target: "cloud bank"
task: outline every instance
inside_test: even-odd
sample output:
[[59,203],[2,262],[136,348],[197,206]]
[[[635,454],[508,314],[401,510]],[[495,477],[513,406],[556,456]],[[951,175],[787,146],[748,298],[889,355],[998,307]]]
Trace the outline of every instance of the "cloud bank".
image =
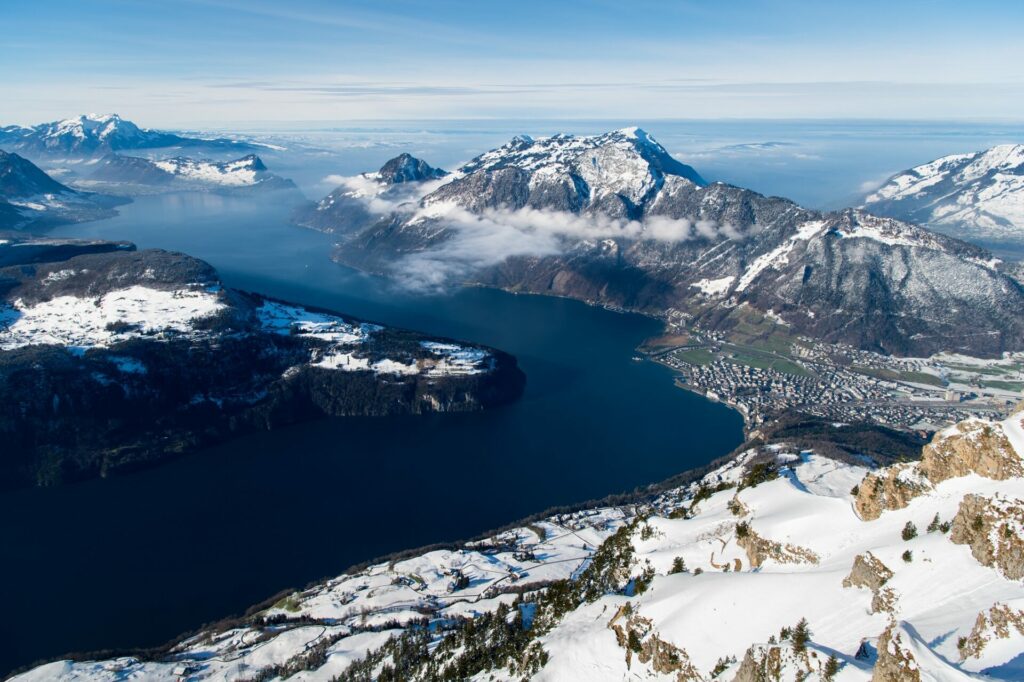
[[605,240],[648,240],[669,244],[698,239],[740,239],[750,234],[730,225],[708,220],[675,219],[662,216],[652,216],[642,221],[611,217],[603,214],[592,215],[534,209],[488,209],[477,214],[452,203],[435,203],[419,209],[409,217],[408,225],[414,226],[428,223],[450,233],[442,242],[426,250],[406,255],[394,264],[391,275],[406,287],[423,290],[439,290],[454,282],[466,280],[476,272],[516,257],[541,257],[561,255],[583,243]]

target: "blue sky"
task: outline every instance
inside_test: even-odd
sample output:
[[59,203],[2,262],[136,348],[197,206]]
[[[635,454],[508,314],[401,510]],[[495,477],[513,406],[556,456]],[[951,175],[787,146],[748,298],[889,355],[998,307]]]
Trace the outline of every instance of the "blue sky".
[[801,0],[570,2],[520,0],[515,3],[436,1],[349,2],[318,0],[178,0],[4,1],[0,45],[0,123],[31,123],[89,111],[115,111],[149,125],[213,125],[237,122],[452,118],[878,118],[1021,120],[1024,107],[1024,4],[1010,0],[813,2]]

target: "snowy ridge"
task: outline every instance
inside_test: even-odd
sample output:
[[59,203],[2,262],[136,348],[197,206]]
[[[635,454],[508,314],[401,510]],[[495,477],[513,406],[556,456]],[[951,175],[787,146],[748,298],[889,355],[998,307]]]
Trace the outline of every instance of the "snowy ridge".
[[[642,507],[604,508],[553,517],[453,550],[436,551],[347,574],[288,597],[231,630],[201,634],[177,645],[163,660],[144,662],[129,658],[95,662],[54,662],[16,679],[105,680],[112,674],[150,679],[230,680],[245,670],[288,679],[329,680],[366,658],[372,671],[401,653],[410,680],[438,679],[446,665],[467,665],[467,678],[477,680],[759,680],[920,680],[1019,679],[1024,669],[1024,588],[1019,534],[1024,513],[1024,412],[1001,422],[974,421],[938,435],[919,466],[900,464],[874,471],[777,444],[746,452],[692,484],[666,491]],[[901,475],[908,466],[922,470],[907,485],[929,476],[938,483],[920,491],[905,506],[883,510],[876,518],[859,514],[874,479]],[[461,637],[460,618],[479,619],[472,645],[494,652],[499,643],[486,640],[497,626],[485,614],[498,614],[529,634],[509,660],[497,654],[481,668],[479,649],[470,661],[458,662],[468,645]],[[562,588],[537,590],[549,580],[608,585],[600,592],[578,601]],[[401,640],[431,642],[423,655],[388,646]],[[970,510],[981,504],[986,511],[982,522]],[[527,591],[525,601],[516,600],[512,587]],[[988,466],[1000,461],[1002,474]]]
[[[544,191],[545,186],[562,183],[587,196],[590,203],[599,204],[605,197],[620,196],[637,206],[642,205],[661,188],[667,176],[677,176],[701,187],[706,183],[692,168],[675,160],[657,141],[643,130],[633,127],[594,136],[578,136],[562,134],[536,139],[523,135],[515,137],[509,142],[474,159],[463,166],[456,173],[458,178],[513,169],[529,173],[531,189],[535,192]],[[428,196],[425,200],[427,204],[444,198]]]
[[[372,335],[383,330],[381,326],[363,322],[350,322],[339,316],[310,311],[304,308],[272,301],[266,301],[255,311],[263,329],[282,335],[296,335],[325,343],[313,349],[309,364],[314,367],[350,372],[367,371],[383,375],[420,375],[435,377],[482,374],[494,368],[494,359],[486,350],[456,344],[422,340],[418,346],[429,353],[429,357],[410,359],[368,357],[359,347],[367,342]],[[292,372],[297,368],[290,368],[287,372]]]
[[980,152],[947,156],[896,175],[864,199],[864,207],[875,212],[903,219],[919,221],[932,225],[964,229],[964,234],[979,237],[1019,237],[1024,227],[1024,145],[1008,143]]
[[77,117],[25,127],[10,126],[0,129],[3,142],[16,148],[48,155],[65,155],[69,158],[87,158],[119,150],[159,148],[177,146],[206,146],[237,148],[252,148],[249,144],[223,139],[204,139],[180,136],[173,133],[143,128],[115,114],[86,114]]
[[250,155],[236,160],[224,162],[197,160],[181,157],[153,162],[156,167],[170,174],[192,181],[232,187],[251,186],[265,180],[268,175],[266,167],[257,155]]

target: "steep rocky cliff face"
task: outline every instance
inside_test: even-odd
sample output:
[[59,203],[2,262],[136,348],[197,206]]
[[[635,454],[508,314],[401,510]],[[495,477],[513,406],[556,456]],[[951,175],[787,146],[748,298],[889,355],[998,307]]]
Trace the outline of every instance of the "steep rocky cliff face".
[[1024,579],[1024,500],[1015,497],[967,495],[963,499],[953,520],[950,538],[954,543],[970,546],[972,556],[982,564],[997,569],[1010,580]]
[[1009,439],[1016,428],[1012,417],[1009,425],[978,419],[962,422],[937,433],[931,442],[924,447],[920,462],[909,464],[898,464],[867,475],[857,489],[855,507],[862,518],[869,520],[878,518],[885,510],[904,509],[915,498],[930,491],[942,481],[974,474],[988,479],[1000,481],[1024,476],[1024,465]]
[[473,160],[445,178],[406,189],[400,200],[382,201],[381,184],[351,184],[337,190],[299,222],[343,235],[335,258],[344,263],[428,287],[464,280],[513,290],[559,295],[659,315],[674,307],[708,328],[728,328],[736,324],[734,311],[743,303],[777,314],[799,333],[888,353],[926,355],[945,349],[986,356],[1024,347],[1024,324],[1017,312],[1024,303],[1024,288],[984,249],[902,222],[854,210],[826,213],[805,209],[787,200],[720,183],[707,184],[695,170],[673,159],[651,136],[636,128],[590,137],[518,138]]
[[524,380],[513,358],[499,351],[427,337],[224,288],[210,265],[182,254],[159,251],[136,251],[128,244],[10,238],[0,243],[0,362],[0,438],[5,443],[0,461],[0,487],[55,483],[150,464],[239,432],[269,428],[317,416],[378,415],[483,409],[517,398]]

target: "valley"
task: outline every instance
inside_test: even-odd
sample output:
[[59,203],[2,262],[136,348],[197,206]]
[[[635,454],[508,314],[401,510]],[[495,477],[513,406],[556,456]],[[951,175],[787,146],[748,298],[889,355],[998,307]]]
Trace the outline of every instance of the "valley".
[[900,358],[793,335],[785,325],[749,310],[745,322],[731,333],[701,330],[687,325],[669,311],[668,335],[680,345],[646,347],[646,356],[681,373],[679,386],[731,405],[743,415],[749,431],[791,410],[844,423],[868,422],[905,430],[935,431],[970,417],[999,417],[1014,408],[1024,394],[1024,355],[1019,353],[988,360],[943,353],[929,358]]
[[[164,193],[131,189],[134,200],[109,219],[59,226],[31,248],[68,250],[67,237],[80,238],[84,255],[114,237],[136,243],[145,259],[153,248],[186,250],[216,266],[216,281],[190,277],[173,282],[172,298],[122,328],[104,327],[108,306],[153,304],[124,295],[115,302],[90,282],[88,306],[66,305],[60,294],[80,295],[74,278],[100,261],[48,267],[45,255],[29,255],[44,296],[14,298],[1,342],[16,348],[48,339],[86,349],[86,356],[132,376],[138,366],[98,347],[180,335],[201,346],[207,332],[170,315],[182,301],[194,315],[193,293],[209,305],[251,308],[264,331],[316,347],[302,356],[313,372],[375,374],[385,385],[421,377],[427,383],[471,380],[507,349],[527,376],[521,399],[466,411],[427,395],[425,416],[335,417],[234,437],[157,468],[54,489],[10,492],[0,501],[39,519],[31,535],[8,528],[16,553],[36,558],[10,570],[12,578],[37,588],[10,603],[19,625],[2,634],[19,651],[6,665],[114,646],[32,669],[19,679],[138,677],[158,679],[368,679],[405,665],[411,678],[558,679],[621,668],[664,680],[746,675],[775,659],[810,679],[831,679],[826,662],[854,681],[896,663],[880,653],[885,638],[900,640],[907,657],[939,671],[935,647],[960,670],[985,670],[1012,680],[1013,663],[967,624],[977,614],[951,593],[949,626],[963,633],[959,653],[920,641],[913,626],[884,628],[877,615],[834,629],[820,610],[781,612],[794,623],[766,617],[704,646],[692,622],[676,629],[659,619],[657,603],[699,598],[721,605],[718,589],[665,588],[682,575],[744,587],[748,576],[786,575],[783,594],[820,580],[859,558],[819,537],[777,528],[803,528],[805,493],[859,506],[858,485],[890,462],[916,459],[922,443],[982,424],[1017,438],[1012,414],[1024,388],[1024,358],[1013,344],[1015,280],[981,249],[857,212],[821,214],[735,188],[712,186],[702,201],[781,220],[776,229],[755,225],[747,236],[721,215],[711,225],[669,216],[652,239],[636,239],[642,222],[629,213],[602,223],[619,200],[607,195],[587,218],[612,233],[574,243],[575,218],[561,216],[555,255],[534,255],[536,234],[501,209],[481,209],[483,220],[512,225],[530,246],[508,264],[487,264],[454,294],[436,285],[474,272],[482,261],[468,260],[431,283],[403,279],[380,248],[395,237],[407,252],[395,263],[414,272],[481,219],[454,212],[454,230],[427,214],[433,235],[414,219],[422,185],[452,193],[443,171],[401,154],[380,170],[347,180],[322,202],[302,206],[268,195],[176,187]],[[896,327],[884,321],[907,297],[857,301],[857,284],[829,293],[873,322],[852,334],[820,320],[821,310],[777,301],[797,267],[817,269],[821,250],[844,262],[829,278],[869,261],[873,277],[894,277],[901,263],[934,289],[916,298]],[[125,536],[161,527],[169,540],[113,564],[100,562],[71,579],[55,577],[61,556],[115,553]],[[659,271],[674,250],[708,261],[734,244],[745,253],[729,266],[648,279],[634,263]],[[103,617],[95,635],[37,616],[70,600]],[[856,531],[859,547],[878,554],[904,587],[920,579],[918,565],[897,569],[887,537]],[[968,328],[963,319],[998,321],[990,339],[959,335],[950,352],[927,334]],[[886,608],[927,629],[933,616],[910,588],[905,606],[886,591]],[[398,339],[368,353],[352,348],[397,326],[444,338]],[[953,560],[979,585],[985,578],[930,538],[922,561]],[[245,524],[223,511],[252,505],[272,508],[274,518]],[[813,644],[800,651],[785,634],[803,616],[811,621]],[[698,185],[703,177],[656,154],[655,167]],[[493,151],[482,156],[478,168],[515,175]],[[612,144],[655,143],[642,131],[618,132]],[[822,498],[819,511],[854,533],[834,503]],[[613,157],[612,182],[622,182],[634,159]],[[69,337],[54,319],[70,314],[86,336]],[[932,298],[943,294],[974,310],[940,310]],[[267,552],[268,533],[301,551]],[[355,264],[388,280],[338,266],[369,246]],[[530,163],[543,163],[526,137],[518,141]],[[471,200],[508,191],[483,182]],[[1017,490],[1013,479],[983,488],[996,494]],[[608,645],[597,656],[573,632]],[[353,565],[344,573],[323,581],[323,567]],[[247,614],[195,629],[199,622],[243,611]],[[393,213],[384,226],[373,212],[383,206]],[[982,295],[960,285],[980,277]],[[993,590],[1014,604],[1013,587]],[[529,189],[561,203],[567,195]],[[230,161],[199,170],[221,174]],[[438,245],[411,247],[426,234]],[[115,522],[115,509],[136,512]],[[134,358],[150,369],[153,355]]]

